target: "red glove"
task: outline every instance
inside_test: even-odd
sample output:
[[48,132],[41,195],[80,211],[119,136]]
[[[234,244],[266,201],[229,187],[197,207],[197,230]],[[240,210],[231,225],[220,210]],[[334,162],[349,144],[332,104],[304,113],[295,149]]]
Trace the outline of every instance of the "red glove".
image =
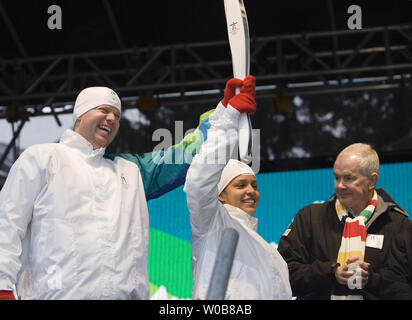
[[0,300],[16,300],[14,295],[12,291],[0,290]]
[[240,88],[243,84],[243,81],[234,77],[226,82],[225,92],[224,93],[224,97],[221,101],[224,107],[227,107],[229,100],[235,96],[235,92],[236,88]]
[[231,98],[228,103],[234,108],[238,110],[238,111],[242,113],[246,112],[252,114],[256,112],[255,89],[256,85],[256,81],[254,76],[249,75],[243,80],[243,84],[240,89],[240,93]]

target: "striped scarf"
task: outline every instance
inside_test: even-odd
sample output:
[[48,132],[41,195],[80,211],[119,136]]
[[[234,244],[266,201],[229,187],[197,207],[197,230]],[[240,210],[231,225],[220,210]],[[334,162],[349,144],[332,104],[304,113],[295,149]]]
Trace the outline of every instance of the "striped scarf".
[[[357,256],[363,261],[364,259],[366,243],[366,236],[367,234],[365,225],[366,223],[372,215],[376,207],[377,201],[377,194],[375,190],[374,191],[372,199],[366,208],[360,213],[358,217],[352,218],[348,217],[347,209],[336,198],[335,206],[338,217],[341,222],[346,217],[341,243],[337,258],[337,262],[343,266],[350,257]],[[336,298],[336,295],[332,295],[332,297]]]

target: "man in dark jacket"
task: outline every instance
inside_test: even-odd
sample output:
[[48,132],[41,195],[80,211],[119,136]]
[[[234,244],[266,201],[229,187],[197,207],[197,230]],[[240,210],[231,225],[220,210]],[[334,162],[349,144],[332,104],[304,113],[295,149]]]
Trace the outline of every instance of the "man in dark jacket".
[[[328,202],[308,205],[299,211],[291,225],[282,236],[279,243],[278,250],[288,264],[290,279],[293,295],[300,299],[329,299],[333,298],[352,299],[379,299],[380,271],[386,260],[394,237],[408,218],[408,214],[382,189],[375,189],[379,172],[379,160],[375,150],[366,144],[358,143],[348,146],[337,157],[334,164],[334,184],[336,193]],[[364,261],[356,256],[351,257],[342,265],[336,262],[341,245],[345,221],[348,217],[353,218],[362,215],[372,202],[373,204],[372,215],[366,220],[365,225],[367,233]],[[359,274],[362,280],[355,288],[349,285],[354,275],[353,266],[360,268]]]
[[399,233],[395,235],[395,238],[392,244],[387,261],[386,266],[381,272],[382,278],[380,288],[381,297],[384,299],[393,300],[412,300],[412,221],[408,221],[408,223],[405,223]]

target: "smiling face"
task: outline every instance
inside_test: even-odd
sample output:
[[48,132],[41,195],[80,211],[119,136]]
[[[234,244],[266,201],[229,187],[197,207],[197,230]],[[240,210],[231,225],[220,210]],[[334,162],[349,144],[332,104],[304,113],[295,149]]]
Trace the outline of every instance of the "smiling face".
[[359,156],[349,153],[343,153],[338,156],[335,162],[333,170],[335,191],[338,199],[344,206],[352,209],[358,215],[369,203],[372,198],[374,189],[376,185],[378,177],[376,171],[369,176],[364,175],[361,169]]
[[115,107],[107,105],[101,105],[88,111],[79,117],[76,121],[74,131],[81,135],[93,145],[93,149],[97,149],[101,147],[107,147],[114,139],[119,129],[120,111]]
[[257,181],[255,175],[239,175],[230,182],[225,189],[221,192],[219,196],[219,200],[224,204],[229,204],[233,206],[237,207],[241,209],[250,215],[254,215],[257,207],[260,195],[257,189]]

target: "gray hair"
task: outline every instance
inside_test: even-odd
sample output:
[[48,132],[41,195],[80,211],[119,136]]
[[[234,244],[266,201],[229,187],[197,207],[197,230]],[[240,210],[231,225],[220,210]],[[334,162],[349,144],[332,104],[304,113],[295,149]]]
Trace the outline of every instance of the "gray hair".
[[360,170],[362,174],[369,178],[374,172],[379,174],[379,158],[377,153],[369,144],[363,143],[355,143],[350,145],[345,148],[339,153],[337,157],[338,157],[342,154],[347,153],[354,155],[359,159],[360,163]]

